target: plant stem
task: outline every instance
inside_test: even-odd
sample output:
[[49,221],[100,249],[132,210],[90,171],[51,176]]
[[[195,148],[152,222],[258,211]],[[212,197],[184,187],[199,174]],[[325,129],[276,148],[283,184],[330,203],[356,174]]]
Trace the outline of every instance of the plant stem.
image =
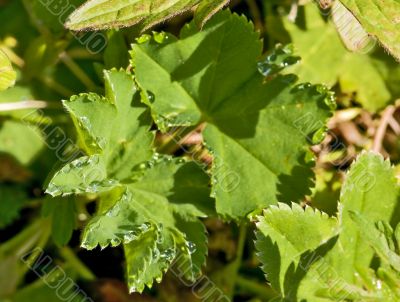
[[188,135],[193,131],[197,129],[197,127],[195,126],[188,126],[190,127],[181,128],[177,129],[177,130],[170,134],[168,134],[167,138],[164,139],[157,149],[160,153],[168,154],[172,154],[177,151],[180,147],[180,142]]
[[55,81],[51,78],[47,76],[46,77],[42,77],[38,79],[40,80],[51,89],[58,93],[64,97],[69,97],[74,94],[73,91],[72,91],[60,84]]
[[246,2],[248,6],[253,19],[255,28],[261,32],[259,33],[263,33],[264,32],[264,28],[262,19],[261,14],[259,10],[258,6],[255,0],[246,0]]
[[24,101],[7,103],[0,103],[0,112],[5,111],[10,111],[28,109],[40,109],[48,107],[48,103],[44,101],[34,100],[28,100]]
[[272,288],[261,284],[254,280],[238,275],[236,278],[236,282],[237,286],[248,293],[254,294],[264,299],[271,299],[277,297],[279,294],[275,292]]
[[71,58],[66,52],[62,52],[60,55],[60,59],[70,70],[85,86],[89,91],[93,91],[96,87],[96,85],[90,78],[80,67],[75,61],[71,59]]
[[230,276],[230,280],[232,280],[229,288],[230,288],[229,296],[230,300],[233,300],[234,294],[234,289],[239,275],[239,271],[242,261],[244,248],[245,246],[247,231],[247,227],[246,223],[242,223],[239,228],[239,235],[237,248],[237,252],[235,260],[233,261],[231,265],[232,265],[231,270],[232,268],[232,276]]
[[4,52],[11,62],[20,68],[22,68],[25,64],[24,60],[20,57],[12,50],[8,47],[1,45],[0,46],[0,51]]
[[96,277],[90,269],[85,266],[82,262],[69,247],[65,246],[67,247],[62,247],[60,250],[60,254],[82,278],[86,280],[91,281],[96,279]]
[[396,107],[392,105],[386,108],[383,113],[382,116],[378,129],[377,129],[373,144],[372,150],[378,153],[381,151],[383,141],[389,121],[389,120],[393,115],[396,109]]

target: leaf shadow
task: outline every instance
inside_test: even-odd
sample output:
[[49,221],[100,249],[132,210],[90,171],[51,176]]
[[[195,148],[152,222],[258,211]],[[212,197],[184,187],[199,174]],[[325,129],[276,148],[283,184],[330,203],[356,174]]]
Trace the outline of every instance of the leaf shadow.
[[296,268],[294,263],[292,262],[285,275],[284,288],[285,297],[290,301],[297,301],[297,293],[301,282],[306,275],[309,271],[313,264],[317,263],[317,261],[322,259],[335,245],[338,239],[338,235],[330,239],[316,249],[311,251],[307,251],[301,254],[299,263]]

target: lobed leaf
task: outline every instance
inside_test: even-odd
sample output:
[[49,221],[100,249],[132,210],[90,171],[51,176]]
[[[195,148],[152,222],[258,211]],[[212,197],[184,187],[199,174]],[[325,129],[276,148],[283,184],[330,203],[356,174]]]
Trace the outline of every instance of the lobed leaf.
[[[209,190],[206,176],[195,163],[185,162],[165,156],[161,157],[157,155],[141,168],[122,189],[116,189],[101,195],[101,202],[96,216],[88,223],[83,234],[82,247],[92,249],[99,245],[102,249],[109,245],[116,246],[123,243],[127,259],[128,275],[128,284],[131,291],[143,291],[146,284],[150,288],[154,278],[160,281],[163,273],[169,268],[176,256],[179,262],[184,261],[185,265],[183,277],[192,280],[200,273],[207,251],[205,229],[197,217],[203,217],[213,211],[213,205],[209,196]],[[143,254],[138,258],[138,253]]]
[[300,261],[301,255],[308,251],[313,251],[339,233],[338,220],[310,207],[303,208],[297,204],[288,205],[279,203],[278,206],[271,206],[258,218],[256,238],[257,236],[256,246],[259,258],[262,263],[262,267],[273,287],[285,295],[285,287],[287,280],[289,267],[293,265],[297,266]]
[[[341,192],[338,220],[310,209],[303,211],[298,205],[271,207],[259,219],[256,245],[268,279],[275,288],[280,291],[285,299],[296,301],[304,300],[311,301],[333,301],[342,300],[363,301],[367,300],[386,301],[396,296],[396,292],[390,284],[389,270],[379,269],[377,274],[387,274],[378,282],[370,267],[374,254],[373,245],[378,255],[396,267],[397,255],[390,251],[391,242],[387,240],[388,236],[375,229],[374,224],[383,220],[382,229],[391,236],[389,222],[396,224],[394,215],[399,194],[399,189],[390,164],[379,155],[371,153],[362,153],[351,167]],[[376,286],[377,281],[380,285],[383,280],[389,280],[387,284]]]
[[65,25],[72,30],[97,29],[105,29],[131,26],[140,23],[143,31],[178,14],[186,11],[198,4],[202,0],[131,0],[127,1],[123,0],[89,0],[83,5],[70,15]]
[[204,140],[214,157],[212,172],[213,184],[213,193],[217,200],[217,210],[222,216],[238,219],[255,210],[276,203],[278,199],[288,201],[297,201],[306,194],[311,183],[312,174],[309,147],[313,133],[323,134],[325,121],[330,115],[330,109],[334,104],[333,95],[322,86],[313,86],[309,84],[295,85],[295,76],[278,76],[267,81],[258,70],[258,60],[261,55],[261,41],[250,23],[243,17],[225,11],[215,15],[200,32],[193,21],[181,31],[180,40],[171,35],[162,33],[140,38],[131,53],[137,81],[142,89],[148,92],[144,96],[160,129],[165,130],[169,127],[195,125],[205,122]]

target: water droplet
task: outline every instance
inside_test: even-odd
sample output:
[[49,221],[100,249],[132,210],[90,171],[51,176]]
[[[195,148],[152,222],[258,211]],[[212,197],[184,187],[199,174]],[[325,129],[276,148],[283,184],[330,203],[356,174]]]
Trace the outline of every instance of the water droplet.
[[299,57],[293,55],[293,46],[289,44],[285,46],[278,44],[272,52],[271,54],[267,55],[263,61],[258,62],[258,69],[261,74],[265,76],[271,76],[276,74],[288,66],[296,64],[300,59]]
[[140,230],[144,232],[148,231],[151,227],[151,223],[147,222],[143,223],[139,228]]
[[170,248],[166,250],[165,250],[160,253],[160,258],[166,261],[167,262],[171,262],[175,256],[175,250],[171,248]]
[[136,39],[136,40],[138,44],[142,44],[148,42],[151,38],[151,36],[147,34],[145,34],[140,37]]
[[91,249],[89,243],[87,241],[83,241],[80,246],[82,246],[80,247],[88,250],[90,250]]
[[122,241],[118,238],[112,238],[111,240],[111,244],[113,247],[118,246],[121,242]]
[[327,95],[324,100],[324,102],[331,110],[335,110],[337,105],[335,96],[333,92],[329,91],[327,94]]
[[146,93],[147,100],[151,103],[154,103],[155,100],[155,96],[152,92],[148,91]]
[[84,117],[80,117],[79,122],[80,120],[81,125],[88,130],[91,130],[92,126],[88,117],[82,116]]
[[133,231],[131,231],[127,233],[124,236],[124,243],[126,244],[131,242],[137,239],[137,234]]
[[191,242],[192,241],[187,241],[186,244],[188,250],[190,254],[191,254],[195,253],[197,248],[195,243]]
[[166,33],[164,32],[154,32],[153,35],[155,41],[160,44],[164,43],[166,37]]
[[129,287],[129,293],[131,294],[137,292],[137,288],[136,287],[132,285],[132,286]]
[[107,144],[107,140],[103,137],[96,137],[95,139],[97,146],[101,148],[102,149],[104,149],[105,148]]
[[50,183],[48,187],[45,192],[50,195],[54,197],[58,196],[62,194],[62,187],[60,186],[55,185],[54,183]]
[[326,135],[326,133],[327,129],[324,127],[322,127],[313,134],[312,140],[312,144],[318,144],[322,142]]
[[121,210],[120,206],[118,204],[114,206],[111,210],[106,213],[106,216],[111,217],[116,217],[120,214]]

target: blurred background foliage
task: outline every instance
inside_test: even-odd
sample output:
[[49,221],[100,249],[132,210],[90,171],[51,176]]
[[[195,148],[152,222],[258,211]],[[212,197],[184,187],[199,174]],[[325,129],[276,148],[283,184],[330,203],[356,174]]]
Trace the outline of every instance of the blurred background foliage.
[[[124,261],[122,251],[118,248],[87,252],[79,248],[79,230],[94,210],[94,199],[79,197],[49,199],[44,195],[43,188],[48,176],[59,167],[59,157],[68,158],[75,135],[68,116],[63,110],[60,100],[85,91],[102,92],[102,68],[128,67],[128,46],[139,36],[136,27],[100,33],[104,40],[85,32],[72,33],[64,29],[63,23],[73,8],[81,4],[82,0],[56,1],[51,5],[39,0],[0,0],[0,50],[9,57],[17,74],[16,86],[0,92],[0,301],[60,301],[52,290],[20,261],[21,256],[33,247],[42,247],[94,301],[199,301],[192,292],[169,273],[161,284],[141,295],[128,295],[124,280]],[[395,164],[399,162],[400,113],[396,101],[400,95],[400,65],[378,45],[368,53],[351,53],[345,48],[329,16],[311,1],[277,0],[232,0],[229,8],[252,19],[264,42],[264,49],[267,53],[277,43],[293,43],[296,54],[303,59],[289,70],[299,76],[302,81],[325,84],[333,88],[337,95],[338,109],[328,126],[328,134],[320,145],[313,147],[316,157],[316,184],[312,195],[303,200],[333,216],[336,212],[339,191],[343,178],[343,173],[360,150],[377,148]],[[268,301],[276,295],[265,282],[252,243],[254,237],[252,227],[239,227],[214,218],[205,220],[209,235],[209,254],[205,274],[237,301]],[[192,18],[190,12],[174,18],[156,28],[177,34],[184,23]],[[388,127],[384,135],[377,136],[382,117],[387,119]],[[27,103],[27,108],[20,110],[10,110],[10,103]],[[58,143],[63,136],[73,138],[62,145]],[[69,4],[71,9],[60,14],[60,8]],[[102,42],[93,54],[96,40]],[[156,139],[164,139],[160,133]],[[83,297],[76,296],[71,302]]]

